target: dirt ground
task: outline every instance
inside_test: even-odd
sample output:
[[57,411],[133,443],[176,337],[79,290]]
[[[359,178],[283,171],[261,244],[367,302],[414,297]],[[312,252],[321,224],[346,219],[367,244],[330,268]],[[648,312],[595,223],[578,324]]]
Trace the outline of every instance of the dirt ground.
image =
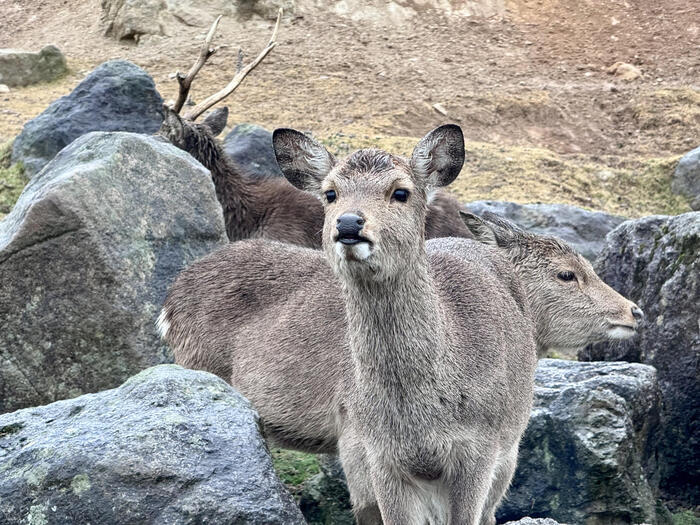
[[[320,12],[283,21],[278,46],[226,103],[232,108],[229,123],[252,122],[271,128],[285,126],[311,131],[322,137],[342,137],[351,145],[400,137],[418,137],[446,120],[460,124],[473,147],[471,159],[476,165],[487,159],[495,176],[476,181],[479,191],[472,191],[473,181],[462,175],[454,190],[464,198],[506,198],[523,201],[567,202],[633,215],[684,210],[685,204],[670,197],[665,189],[651,206],[620,203],[628,191],[614,183],[629,181],[643,195],[645,174],[665,158],[665,167],[650,184],[664,184],[674,163],[667,160],[700,145],[700,4],[694,0],[511,0],[505,16],[488,18],[447,16],[427,9],[402,26],[384,27]],[[102,35],[100,0],[0,0],[0,47],[36,49],[47,43],[56,43],[68,57],[71,75],[53,84],[16,89],[0,97],[0,141],[14,137],[26,121],[40,113],[53,100],[69,92],[96,65],[111,58],[126,58],[149,70],[165,100],[174,98],[178,86],[171,73],[188,68],[196,57],[204,29],[184,26],[176,37],[121,43]],[[273,22],[258,19],[244,22],[224,19],[214,43],[229,45],[211,58],[192,89],[195,101],[222,87],[233,73],[239,46],[250,59],[266,44]],[[643,77],[627,83],[606,73],[605,68],[618,61],[633,63],[643,71]],[[589,177],[586,185],[568,179],[537,184],[539,171],[552,178],[564,173],[544,161],[550,157],[575,169],[575,177]],[[499,178],[513,176],[505,191],[498,179],[498,162],[506,164]],[[516,175],[529,165],[531,169],[522,180]],[[596,192],[606,185],[605,195],[596,198]],[[600,171],[611,172],[612,176],[596,177]],[[559,187],[573,184],[567,193]]]

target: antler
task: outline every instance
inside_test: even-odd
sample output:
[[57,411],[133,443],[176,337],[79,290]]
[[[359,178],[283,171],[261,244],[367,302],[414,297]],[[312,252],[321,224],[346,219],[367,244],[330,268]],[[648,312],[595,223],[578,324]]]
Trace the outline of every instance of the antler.
[[[193,121],[208,109],[228,96],[239,86],[244,79],[267,55],[277,44],[276,40],[283,12],[280,7],[272,35],[267,45],[253,61],[238,71],[228,85],[218,92],[210,96],[203,101],[196,105],[184,115],[184,118]],[[192,71],[197,72],[204,62],[215,50],[211,50],[203,61],[204,52],[200,53],[200,58],[188,75],[189,76]],[[218,20],[218,18],[207,37],[208,39],[212,35]],[[208,44],[205,39],[205,46],[208,51]],[[179,112],[176,105],[174,109]],[[201,61],[202,64],[196,67]]]
[[206,36],[198,58],[186,75],[184,75],[178,71],[176,75],[179,85],[179,91],[177,100],[172,109],[177,113],[179,113],[187,99],[192,82],[197,74],[207,61],[219,48],[209,48],[214,36],[222,15],[219,15],[214,22]]

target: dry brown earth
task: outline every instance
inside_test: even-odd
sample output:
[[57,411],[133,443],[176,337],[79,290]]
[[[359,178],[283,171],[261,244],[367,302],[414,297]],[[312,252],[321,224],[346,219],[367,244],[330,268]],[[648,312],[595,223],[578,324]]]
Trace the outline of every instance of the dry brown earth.
[[[412,138],[447,120],[461,124],[467,136],[470,161],[454,189],[463,199],[496,198],[522,201],[565,202],[636,216],[654,212],[673,213],[687,209],[686,203],[669,195],[668,179],[678,155],[700,145],[700,4],[695,0],[514,0],[501,18],[451,17],[427,9],[398,27],[355,21],[320,11],[284,21],[279,46],[228,101],[233,113],[229,123],[254,122],[267,127],[289,126],[312,131],[340,149],[373,143],[409,149]],[[178,88],[170,73],[190,66],[203,36],[203,28],[183,26],[176,37],[117,42],[101,35],[99,0],[0,0],[0,47],[37,49],[46,43],[56,43],[66,54],[73,73],[57,83],[14,90],[0,97],[0,139],[7,140],[19,133],[24,122],[40,113],[50,101],[69,92],[95,65],[112,58],[128,58],[151,72],[164,98],[172,98]],[[214,43],[230,45],[212,58],[192,92],[197,101],[226,83],[234,66],[239,45],[251,57],[266,43],[272,22],[256,19],[246,21],[224,20]],[[636,65],[644,76],[629,83],[606,73],[606,68],[619,61]],[[435,110],[435,104],[446,111],[446,116]]]

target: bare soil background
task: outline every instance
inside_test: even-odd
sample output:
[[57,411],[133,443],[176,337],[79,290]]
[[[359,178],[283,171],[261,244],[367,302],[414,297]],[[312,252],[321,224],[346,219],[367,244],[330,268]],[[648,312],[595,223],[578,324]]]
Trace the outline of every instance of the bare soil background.
[[[230,126],[249,121],[270,128],[286,126],[313,131],[339,152],[375,143],[407,154],[415,139],[444,121],[462,125],[468,142],[468,163],[453,189],[462,199],[495,198],[525,202],[565,202],[633,216],[655,213],[676,213],[689,209],[684,200],[671,196],[668,184],[678,156],[700,145],[700,3],[694,0],[513,0],[503,17],[484,18],[449,16],[426,9],[401,26],[357,22],[321,11],[284,20],[278,46],[226,102],[231,109]],[[99,0],[0,0],[0,48],[36,49],[55,42],[67,56],[71,74],[56,83],[17,89],[0,96],[0,142],[11,139],[53,100],[68,93],[95,65],[113,58],[127,58],[149,71],[166,101],[176,96],[177,84],[170,74],[189,68],[197,54],[206,29],[183,25],[177,36],[119,42],[104,36],[100,22],[101,9]],[[239,46],[250,60],[267,43],[273,21],[224,19],[213,43],[229,45],[213,56],[193,86],[192,95],[197,101],[223,86],[233,74]],[[644,76],[632,82],[618,80],[604,70],[619,60],[640,67]]]

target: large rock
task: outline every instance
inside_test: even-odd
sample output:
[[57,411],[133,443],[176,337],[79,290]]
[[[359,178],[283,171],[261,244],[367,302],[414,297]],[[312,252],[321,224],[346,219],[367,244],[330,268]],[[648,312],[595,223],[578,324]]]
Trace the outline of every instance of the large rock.
[[292,498],[274,473],[271,459],[259,431],[258,417],[247,400],[222,380],[211,374],[183,369],[174,365],[163,365],[143,371],[116,389],[0,416],[0,522],[7,525],[89,523],[105,525],[158,523],[163,524],[199,523],[274,524],[303,524],[303,519]]
[[559,525],[559,522],[554,520],[550,518],[531,518],[522,518],[517,521],[510,521],[504,525]]
[[81,137],[65,149],[27,185],[11,213],[0,224],[0,409],[0,413],[113,387],[145,367],[173,360],[170,350],[161,342],[154,325],[168,287],[179,271],[192,261],[227,242],[220,205],[216,199],[209,172],[187,154],[162,140],[137,134],[97,132]]
[[671,186],[673,192],[684,196],[688,199],[693,210],[700,210],[700,146],[682,157],[677,166],[674,173]]
[[601,344],[585,350],[578,357],[583,360],[631,360],[649,364],[657,368],[663,401],[662,421],[663,437],[659,462],[662,490],[666,497],[677,498],[695,504],[700,500],[700,396],[699,366],[700,356],[700,212],[691,212],[674,217],[654,216],[626,222],[609,234],[606,247],[596,264],[597,273],[617,291],[634,301],[645,311],[646,319],[638,337],[628,344]]
[[50,82],[66,74],[68,70],[65,58],[61,51],[55,45],[47,45],[38,52],[33,52],[9,49],[0,49],[0,83],[12,87],[18,87],[45,82]]
[[284,8],[285,13],[292,13],[295,6],[295,0],[208,0],[204,2],[196,0],[102,0],[102,14],[101,18],[104,34],[120,40],[133,40],[137,42],[144,36],[176,36],[184,24],[204,28],[210,25],[218,15],[231,16],[239,18],[248,18],[253,15],[274,19],[280,7]]
[[560,360],[542,359],[536,373],[535,399],[531,419],[520,446],[519,464],[508,496],[498,512],[499,521],[516,520],[526,516],[549,517],[564,523],[593,525],[615,523],[656,523],[656,480],[651,474],[655,472],[654,456],[659,414],[659,393],[655,370],[649,366],[625,363],[582,363]]
[[[563,523],[594,525],[617,523],[657,523],[656,500],[655,456],[659,417],[659,393],[655,370],[649,366],[625,363],[581,363],[561,360],[543,359],[539,363],[536,375],[535,401],[529,425],[521,442],[519,464],[509,495],[498,511],[499,522],[524,519],[523,525],[552,525],[552,521],[530,520],[524,517],[552,518]],[[321,457],[321,474],[306,482],[301,494],[300,505],[309,523],[350,523],[351,515],[345,480],[338,460],[332,457]]]
[[264,177],[273,176],[283,176],[277,163],[272,145],[272,133],[264,128],[253,124],[239,124],[224,138],[223,145],[225,151],[247,174]]
[[28,122],[13,144],[12,162],[23,162],[26,174],[31,177],[40,171],[58,152],[77,138],[91,131],[125,131],[152,134],[158,130],[162,121],[162,100],[151,77],[142,69],[129,61],[115,60],[102,64],[91,73],[68,95],[54,102],[39,116]]
[[593,212],[569,205],[561,204],[519,204],[510,202],[494,201],[477,201],[465,205],[471,212],[480,215],[487,211],[493,212],[510,220],[526,230],[538,234],[554,236],[568,242],[589,260],[593,261],[605,245],[606,234],[623,222],[625,218],[600,212]]

